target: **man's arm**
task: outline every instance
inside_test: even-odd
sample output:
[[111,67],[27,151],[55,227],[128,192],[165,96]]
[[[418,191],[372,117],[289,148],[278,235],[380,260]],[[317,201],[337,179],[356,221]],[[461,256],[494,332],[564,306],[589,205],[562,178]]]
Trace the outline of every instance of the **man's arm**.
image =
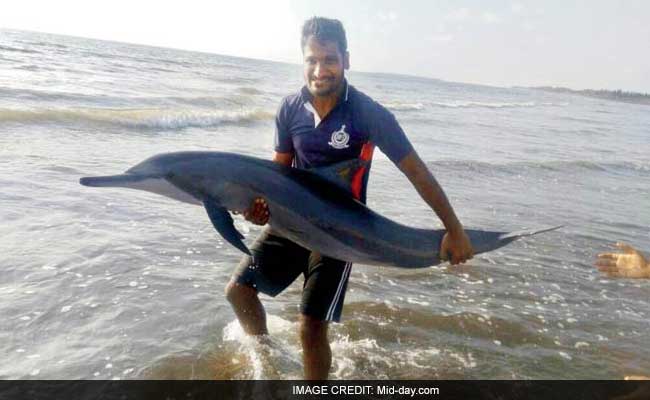
[[[243,213],[245,219],[257,225],[264,225],[268,222],[270,215],[267,203],[263,198],[259,197],[253,200],[253,202],[247,211]],[[285,153],[275,152],[272,161],[285,166],[291,166],[293,161],[294,156],[294,152]]]
[[443,223],[447,231],[444,237],[441,245],[440,254],[441,259],[446,260],[451,252],[451,263],[454,264],[462,263],[473,257],[473,250],[470,241],[447,198],[443,190],[414,149],[398,163],[398,167],[408,178],[423,199],[434,211]]

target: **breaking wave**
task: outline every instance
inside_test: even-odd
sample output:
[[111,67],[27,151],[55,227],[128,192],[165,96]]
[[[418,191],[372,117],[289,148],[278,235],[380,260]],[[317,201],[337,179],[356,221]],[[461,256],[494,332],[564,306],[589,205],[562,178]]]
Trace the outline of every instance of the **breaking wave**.
[[540,102],[542,103],[534,102],[491,102],[469,101],[453,101],[449,102],[435,102],[431,104],[433,107],[448,108],[524,108],[541,106],[552,107],[565,107],[569,105],[569,103],[562,102],[564,103]]
[[[46,111],[55,112],[62,110],[85,110],[118,111],[122,112],[143,110],[147,111],[158,110],[162,112],[169,109],[194,109],[211,110],[248,108],[251,96],[264,93],[253,89],[238,91],[238,93],[225,96],[184,96],[180,95],[164,96],[139,95],[121,96],[114,94],[98,94],[64,91],[48,91],[0,87],[0,98],[5,97],[19,100],[15,103],[20,104],[24,99],[41,104],[38,109],[29,109],[25,107],[17,110],[29,112],[42,112]],[[22,65],[14,68],[27,69],[49,70],[50,67]],[[5,110],[0,108],[0,118]],[[50,103],[52,108],[43,103]]]
[[417,111],[422,110],[426,107],[421,103],[404,103],[396,102],[392,103],[388,102],[390,103],[384,103],[385,107],[391,110],[398,111]]
[[521,162],[495,163],[475,161],[445,160],[433,161],[426,163],[433,171],[442,169],[480,173],[500,173],[519,174],[526,171],[536,170],[539,171],[562,172],[617,171],[633,171],[650,172],[650,163],[619,161],[621,162],[598,162],[586,160],[561,161],[557,160],[534,162]]
[[178,129],[192,127],[212,127],[227,124],[253,123],[272,119],[274,114],[265,110],[257,109],[234,111],[215,110],[211,111],[148,109],[48,109],[26,110],[0,109],[0,122],[22,123],[26,124],[48,122],[74,124],[101,124],[122,126],[132,128],[167,129]]
[[24,48],[20,48],[8,46],[4,46],[0,45],[0,51],[12,52],[16,52],[30,54],[40,54],[40,52],[38,51]]
[[[435,102],[428,103],[429,106],[439,108],[463,109],[466,108],[487,108],[491,109],[512,108],[552,107],[565,107],[570,104],[566,102],[557,103],[549,102],[492,102],[470,101],[459,101]],[[427,107],[422,103],[387,102],[383,104],[389,109],[395,111],[418,111],[423,110]]]

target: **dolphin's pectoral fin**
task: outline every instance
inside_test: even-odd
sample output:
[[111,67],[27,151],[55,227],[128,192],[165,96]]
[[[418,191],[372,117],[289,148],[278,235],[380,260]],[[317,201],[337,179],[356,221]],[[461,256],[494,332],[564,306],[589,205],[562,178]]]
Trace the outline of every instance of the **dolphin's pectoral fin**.
[[227,209],[219,205],[213,200],[213,199],[207,198],[204,201],[204,205],[208,215],[214,227],[224,239],[237,248],[248,255],[251,255],[250,251],[242,241],[244,237],[234,226],[233,220]]

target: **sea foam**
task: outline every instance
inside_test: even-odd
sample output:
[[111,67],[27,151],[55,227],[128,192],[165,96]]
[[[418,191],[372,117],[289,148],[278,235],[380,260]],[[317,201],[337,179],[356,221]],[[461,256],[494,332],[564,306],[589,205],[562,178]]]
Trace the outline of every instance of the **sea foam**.
[[74,108],[70,109],[38,109],[32,110],[10,109],[0,109],[0,122],[28,124],[36,124],[47,122],[73,124],[88,124],[121,126],[129,128],[170,129],[179,129],[191,127],[212,127],[229,124],[253,123],[259,121],[272,120],[274,113],[259,109],[246,109],[234,111],[216,110],[211,111],[193,110],[137,109],[111,109],[89,108],[81,109]]

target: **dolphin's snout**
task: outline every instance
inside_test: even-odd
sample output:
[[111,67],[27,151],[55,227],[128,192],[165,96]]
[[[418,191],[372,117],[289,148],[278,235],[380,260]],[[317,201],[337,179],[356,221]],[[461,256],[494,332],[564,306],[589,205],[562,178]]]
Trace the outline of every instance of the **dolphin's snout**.
[[88,177],[84,177],[80,178],[79,182],[81,185],[93,187],[131,187],[135,183],[139,182],[147,178],[145,177],[136,175],[120,174],[122,175],[106,176]]

